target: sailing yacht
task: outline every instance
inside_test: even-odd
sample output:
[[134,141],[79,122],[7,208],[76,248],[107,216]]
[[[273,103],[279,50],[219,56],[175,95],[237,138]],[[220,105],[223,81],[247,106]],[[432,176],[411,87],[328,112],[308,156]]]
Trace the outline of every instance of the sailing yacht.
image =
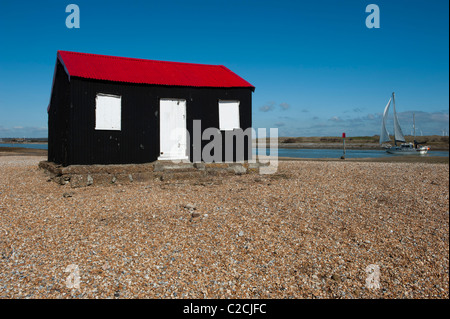
[[[419,143],[415,139],[415,124],[414,122],[414,143],[406,143],[406,141],[399,123],[396,111],[395,104],[395,93],[393,92],[391,97],[388,102],[384,110],[381,129],[380,140],[380,144],[385,148],[387,153],[393,154],[404,155],[422,155],[427,153],[430,148],[427,146],[419,146]],[[392,102],[393,106],[394,120],[394,140],[395,146],[391,146],[390,144],[386,145],[385,142],[391,142],[391,139],[387,130],[386,125],[386,121],[389,108]],[[397,142],[402,143],[398,147]],[[413,121],[415,121],[414,116],[413,117]]]

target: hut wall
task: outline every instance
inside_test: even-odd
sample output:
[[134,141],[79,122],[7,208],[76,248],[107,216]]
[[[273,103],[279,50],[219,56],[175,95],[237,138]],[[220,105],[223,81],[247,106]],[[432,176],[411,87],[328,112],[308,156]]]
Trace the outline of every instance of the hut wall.
[[[251,98],[252,90],[248,88],[203,88],[159,86],[122,83],[94,80],[72,77],[70,82],[71,86],[71,98],[72,104],[70,129],[71,127],[71,150],[67,164],[114,164],[143,163],[155,161],[159,155],[159,100],[163,98],[186,99],[186,106],[187,128],[190,134],[190,160],[193,161],[193,120],[201,120],[202,130],[211,127],[219,128],[219,121],[218,100],[240,100],[240,125],[243,130],[251,126]],[[122,109],[121,118],[121,130],[95,130],[95,106],[96,96],[100,93],[121,96]],[[210,142],[202,141],[202,147]],[[58,162],[59,156],[52,157]],[[224,161],[226,155],[222,152]]]
[[70,83],[68,77],[61,63],[57,60],[50,103],[50,107],[48,115],[48,161],[66,165],[70,164],[71,127],[70,123],[71,111],[70,88]]

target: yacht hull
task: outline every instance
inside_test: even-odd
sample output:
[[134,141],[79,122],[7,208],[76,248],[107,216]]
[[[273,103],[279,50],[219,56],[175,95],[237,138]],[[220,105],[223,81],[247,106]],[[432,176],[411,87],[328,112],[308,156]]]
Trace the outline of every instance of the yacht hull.
[[418,149],[405,149],[397,148],[393,147],[393,148],[386,149],[386,152],[390,154],[401,155],[424,155],[426,154],[428,150],[426,149],[422,150]]

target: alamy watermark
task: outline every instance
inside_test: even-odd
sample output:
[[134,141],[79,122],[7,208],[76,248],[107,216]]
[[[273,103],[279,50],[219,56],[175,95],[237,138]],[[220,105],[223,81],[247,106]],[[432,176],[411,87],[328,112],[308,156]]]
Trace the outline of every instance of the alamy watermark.
[[[171,130],[170,135],[170,140],[179,142],[173,142],[170,148],[169,154],[179,154],[180,150],[180,145],[184,138],[187,139],[183,145],[192,145],[192,161],[195,163],[201,162],[210,163],[222,163],[243,162],[246,158],[248,163],[260,163],[259,174],[272,174],[276,172],[278,167],[278,128],[269,128],[269,136],[266,135],[266,128],[259,128],[256,130],[251,127],[244,130],[240,128],[228,131],[221,131],[217,128],[210,127],[202,130],[201,125],[201,120],[193,120],[192,143],[191,142],[191,135],[189,131],[181,128]],[[257,137],[257,141],[256,154],[253,154],[253,137]],[[190,151],[191,147],[186,147],[186,154],[182,154],[190,158]],[[170,157],[167,159],[175,163],[181,162],[179,158],[171,159]],[[209,141],[205,146],[205,141]],[[224,139],[222,133],[224,132]]]
[[368,6],[367,4],[365,11],[366,13],[370,13],[366,18],[365,23],[367,28],[380,28],[380,10],[377,4],[369,4]]
[[72,264],[70,264],[70,265],[66,267],[65,272],[69,272],[70,273],[65,282],[67,288],[79,289],[80,287],[80,274],[78,265]]
[[72,28],[80,28],[80,10],[78,5],[74,4],[69,4],[68,6],[67,4],[65,11],[66,13],[70,13],[66,18],[65,23],[67,28],[71,29]]
[[379,289],[380,287],[380,269],[379,265],[375,264],[371,264],[367,266],[365,270],[367,274],[366,283],[366,288],[371,289]]

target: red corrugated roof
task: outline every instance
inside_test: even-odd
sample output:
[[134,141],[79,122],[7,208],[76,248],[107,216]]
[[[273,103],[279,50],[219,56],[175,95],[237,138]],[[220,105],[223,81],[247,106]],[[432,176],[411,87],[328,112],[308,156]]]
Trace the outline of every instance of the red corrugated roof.
[[58,58],[63,64],[70,76],[101,80],[135,83],[176,86],[203,87],[217,87],[221,88],[246,87],[254,89],[252,85],[224,66],[220,65],[211,65],[160,61],[120,57],[110,56],[64,51],[58,51]]

